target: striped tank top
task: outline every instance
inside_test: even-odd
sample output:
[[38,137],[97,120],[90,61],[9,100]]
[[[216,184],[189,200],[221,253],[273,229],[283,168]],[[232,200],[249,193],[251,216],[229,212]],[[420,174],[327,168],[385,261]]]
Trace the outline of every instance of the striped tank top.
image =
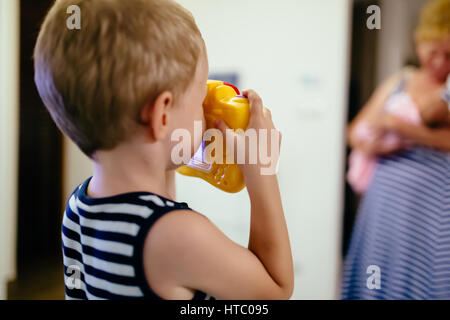
[[[133,192],[105,198],[89,198],[86,193],[90,178],[77,187],[68,200],[62,221],[62,242],[66,299],[154,299],[163,300],[150,287],[146,280],[143,267],[143,247],[147,234],[154,223],[165,214],[174,210],[191,210],[186,203],[175,202],[161,196],[147,192]],[[196,291],[192,300],[215,299],[200,291]]]

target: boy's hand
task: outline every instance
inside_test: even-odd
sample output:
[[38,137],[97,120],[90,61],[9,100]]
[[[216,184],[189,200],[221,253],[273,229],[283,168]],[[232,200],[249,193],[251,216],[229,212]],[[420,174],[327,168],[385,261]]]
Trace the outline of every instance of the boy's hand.
[[[223,120],[216,120],[215,125],[222,133],[227,146],[234,145],[234,148],[227,148],[235,150],[234,156],[234,160],[240,167],[244,175],[246,182],[253,180],[262,174],[269,164],[266,159],[262,159],[270,156],[270,166],[275,168],[279,158],[279,152],[281,144],[281,133],[275,127],[273,123],[270,110],[264,107],[260,96],[253,90],[243,91],[243,95],[248,97],[250,105],[250,119],[246,131],[240,130],[235,131],[229,128]],[[245,159],[238,158],[237,154],[245,154]],[[265,131],[266,135],[261,137],[261,131]],[[246,138],[246,136],[251,137],[256,135],[256,139]],[[276,173],[274,169],[272,174]],[[245,143],[247,139],[249,143]],[[244,159],[245,163],[242,163]],[[276,145],[271,144],[276,143]]]
[[[246,133],[232,130],[222,121],[217,121],[215,125],[225,137],[227,147],[231,144],[245,147],[246,137],[252,130],[258,139],[248,139],[257,144],[247,148],[244,160],[248,161],[252,156],[257,158],[255,164],[239,164],[244,175],[251,206],[250,230],[248,248],[242,247],[227,237],[207,218],[194,212],[185,210],[171,212],[160,219],[149,234],[147,244],[145,248],[144,266],[149,272],[149,284],[153,287],[159,287],[160,291],[156,290],[163,298],[165,292],[168,297],[175,292],[185,292],[189,288],[195,288],[220,299],[290,299],[294,286],[294,277],[292,253],[276,174],[264,174],[265,159],[261,159],[260,144],[267,143],[266,139],[260,136],[260,130],[265,129],[272,146],[267,146],[271,157],[278,161],[278,154],[274,155],[272,151],[279,148],[281,136],[274,126],[269,111],[263,107],[261,98],[252,90],[242,92],[249,98],[251,114]],[[276,139],[272,139],[270,130],[275,133]],[[234,154],[235,161],[240,159]]]

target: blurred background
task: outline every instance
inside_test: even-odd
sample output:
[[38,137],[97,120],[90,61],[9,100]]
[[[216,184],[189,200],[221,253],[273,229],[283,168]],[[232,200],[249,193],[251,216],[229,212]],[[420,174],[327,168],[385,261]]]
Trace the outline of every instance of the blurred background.
[[[341,262],[345,254],[359,199],[349,188],[345,181],[348,151],[345,141],[346,124],[352,119],[381,81],[407,64],[417,64],[412,37],[420,9],[426,0],[228,0],[179,0],[181,4],[192,12],[204,36],[208,50],[211,78],[229,81],[241,88],[253,88],[259,92],[266,106],[271,109],[275,124],[284,134],[279,170],[280,187],[293,250],[295,269],[295,288],[292,299],[338,299]],[[64,203],[73,189],[91,175],[91,163],[69,140],[61,135],[41,102],[34,84],[32,53],[40,25],[53,0],[0,0],[0,299],[64,299],[60,229]],[[187,201],[192,208],[204,213],[231,238],[242,245],[247,246],[249,230],[249,202],[245,189],[237,194],[224,193],[199,180],[177,175],[177,201]],[[381,29],[368,29],[366,22],[373,12],[367,14],[367,7],[377,5],[381,10]]]

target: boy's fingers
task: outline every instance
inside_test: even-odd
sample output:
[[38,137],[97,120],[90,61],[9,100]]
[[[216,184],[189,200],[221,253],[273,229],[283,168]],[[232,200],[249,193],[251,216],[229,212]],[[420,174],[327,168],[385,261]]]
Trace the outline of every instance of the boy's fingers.
[[263,107],[262,100],[258,94],[253,90],[246,90],[242,92],[244,93],[243,94],[248,97],[250,103],[251,113],[256,115],[260,115],[263,114]]
[[263,112],[265,116],[271,119],[272,117],[271,112],[268,108],[264,107],[263,108]]

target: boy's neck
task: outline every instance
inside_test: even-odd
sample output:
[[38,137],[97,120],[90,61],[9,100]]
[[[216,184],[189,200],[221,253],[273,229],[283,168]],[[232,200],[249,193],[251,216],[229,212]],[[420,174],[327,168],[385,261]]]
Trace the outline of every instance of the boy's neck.
[[172,198],[168,191],[165,162],[161,157],[156,156],[161,154],[155,145],[141,145],[123,144],[110,151],[100,151],[95,153],[94,168],[94,173],[87,190],[88,196],[94,198],[107,197],[125,193],[142,191],[155,193],[168,198]]

